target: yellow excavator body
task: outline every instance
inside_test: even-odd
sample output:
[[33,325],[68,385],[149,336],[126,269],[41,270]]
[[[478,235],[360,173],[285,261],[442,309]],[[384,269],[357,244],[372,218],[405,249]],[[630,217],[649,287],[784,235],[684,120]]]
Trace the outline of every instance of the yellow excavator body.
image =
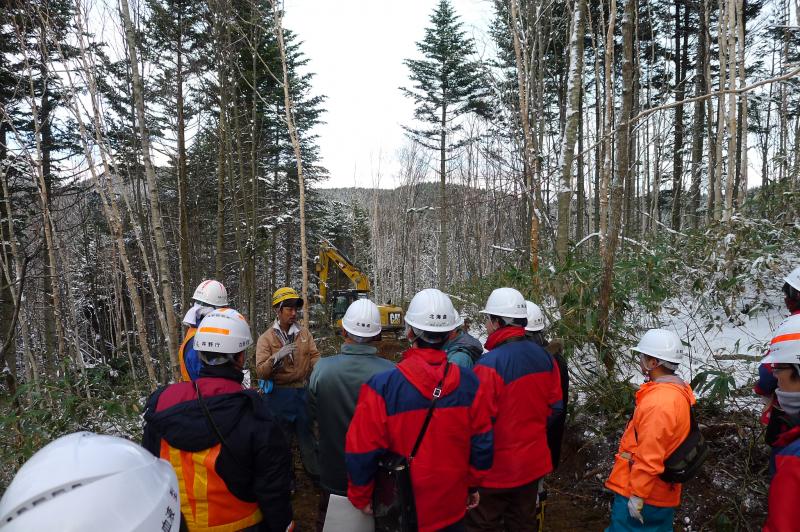
[[[371,290],[370,279],[353,262],[327,240],[322,240],[315,268],[319,278],[319,296],[322,303],[330,306],[330,322],[332,326],[341,327],[341,319],[351,303],[357,299],[369,297]],[[389,304],[379,304],[378,308],[381,316],[382,331],[399,331],[404,327],[402,307]],[[352,281],[353,288],[341,290],[329,290],[328,280],[332,263]]]

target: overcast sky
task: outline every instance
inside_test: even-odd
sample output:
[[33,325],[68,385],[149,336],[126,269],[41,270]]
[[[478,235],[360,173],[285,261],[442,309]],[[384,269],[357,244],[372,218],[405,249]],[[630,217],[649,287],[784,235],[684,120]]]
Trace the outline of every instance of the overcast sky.
[[[321,186],[328,187],[357,186],[373,186],[379,172],[383,176],[377,186],[386,188],[395,186],[396,153],[406,140],[401,125],[412,122],[413,102],[402,95],[397,87],[409,85],[408,70],[403,63],[403,59],[419,57],[415,43],[422,39],[437,0],[285,0],[285,26],[297,34],[303,43],[301,49],[310,60],[308,70],[316,74],[313,83],[313,92],[327,96],[322,119],[326,122],[316,129],[323,164],[330,172],[330,179]],[[491,0],[451,0],[455,10],[460,17],[466,31],[475,38],[478,51],[483,52],[487,42],[486,31],[493,13]]]

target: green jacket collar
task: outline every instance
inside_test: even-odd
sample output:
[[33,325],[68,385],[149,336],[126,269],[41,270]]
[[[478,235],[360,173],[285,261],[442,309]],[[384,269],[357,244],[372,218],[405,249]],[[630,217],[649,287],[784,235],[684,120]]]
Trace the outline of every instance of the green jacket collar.
[[377,352],[377,348],[370,344],[366,344],[344,343],[341,348],[341,353],[347,355],[375,355]]

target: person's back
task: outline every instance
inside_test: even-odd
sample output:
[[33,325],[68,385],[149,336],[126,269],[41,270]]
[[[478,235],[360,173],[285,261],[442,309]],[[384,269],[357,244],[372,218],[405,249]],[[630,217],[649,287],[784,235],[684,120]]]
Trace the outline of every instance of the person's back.
[[309,410],[312,420],[319,424],[319,453],[324,459],[320,460],[320,481],[322,488],[332,493],[344,496],[347,492],[347,475],[345,463],[345,436],[353,415],[361,386],[376,374],[393,369],[395,365],[391,362],[377,356],[376,347],[352,343],[342,345],[342,353],[331,357],[322,358],[315,366],[309,382]]
[[449,361],[462,367],[468,368],[472,368],[483,353],[483,347],[479,340],[478,340],[465,331],[456,331],[455,336],[446,343],[443,348],[446,351]]
[[[193,383],[178,383],[155,393],[148,402],[145,417],[146,425],[143,444],[150,452],[172,463],[186,492],[187,499],[182,506],[190,530],[233,524],[242,528],[263,523],[258,530],[271,530],[264,519],[291,522],[288,479],[290,455],[281,431],[273,422],[267,409],[266,400],[254,391],[243,390],[239,382],[228,378],[210,377],[205,367],[196,381],[208,410],[225,441],[225,446],[209,427],[209,423],[198,400]],[[275,512],[276,516],[262,516],[262,507]],[[188,486],[206,485],[205,494]]]
[[647,504],[659,507],[675,507],[680,503],[681,485],[666,482],[658,476],[664,469],[664,461],[686,438],[690,430],[690,407],[695,401],[691,388],[677,377],[670,376],[644,383],[637,392],[634,413],[621,439],[616,461],[605,487],[627,498],[633,495],[641,496]]
[[171,463],[179,480],[182,511],[189,530],[207,531],[251,529],[265,531],[283,531],[293,522],[289,491],[290,454],[283,434],[270,415],[265,398],[256,392],[242,389],[244,351],[252,342],[246,321],[235,310],[225,309],[210,314],[202,321],[195,337],[203,365],[198,379],[193,382],[181,382],[160,389],[153,393],[146,404],[143,446],[153,454]]
[[630,350],[639,355],[640,368],[647,380],[636,393],[634,413],[621,438],[614,465],[605,486],[615,494],[612,505],[610,523],[605,532],[620,532],[635,529],[644,529],[659,532],[672,532],[675,510],[680,503],[681,484],[667,481],[661,478],[666,461],[688,436],[691,429],[691,406],[696,402],[691,387],[676,375],[685,353],[682,341],[675,332],[665,329],[650,329],[640,339],[638,344]]
[[[483,471],[491,465],[491,428],[485,399],[479,394],[479,381],[472,371],[450,363],[432,419],[411,467],[412,484],[417,508],[420,530],[437,530],[461,519],[465,512],[465,499],[467,488],[477,486]],[[408,457],[424,422],[435,388],[442,378],[445,366],[445,352],[434,349],[410,348],[396,369],[376,375],[362,388],[356,412],[347,435],[347,460],[350,479],[348,494],[355,507],[362,507],[370,502],[372,484],[366,479],[376,462],[375,452],[381,450]]]
[[560,461],[562,442],[566,424],[569,390],[569,374],[566,360],[563,355],[564,349],[563,340],[556,338],[551,340],[547,340],[545,316],[540,307],[531,301],[526,301],[527,313],[526,338],[541,347],[552,356],[559,369],[563,408],[561,412],[552,419],[547,428],[547,441],[551,456],[552,464],[554,471],[558,466]]
[[548,427],[563,409],[559,370],[552,357],[536,344],[525,337],[525,327],[528,322],[526,301],[520,292],[510,286],[494,289],[481,313],[486,315],[487,340],[485,346],[488,352],[483,355],[474,368],[488,399],[495,437],[495,453],[493,466],[483,480],[480,491],[481,503],[467,518],[467,531],[512,530],[516,531],[535,530],[537,499],[542,478],[553,470],[546,432]]
[[511,337],[485,354],[475,368],[493,403],[496,450],[494,464],[482,485],[492,488],[506,488],[520,486],[538,479],[552,471],[552,462],[548,448],[546,432],[548,421],[563,410],[559,372],[551,356],[536,344],[524,338],[524,329],[519,327],[518,335]]
[[[419,530],[425,532],[459,527],[467,509],[474,509],[479,502],[477,487],[485,471],[492,465],[493,435],[487,402],[476,375],[472,371],[448,362],[442,347],[452,332],[461,322],[448,296],[436,289],[426,289],[415,295],[406,313],[407,336],[414,346],[405,352],[397,368],[374,376],[362,387],[352,422],[347,433],[346,460],[349,478],[348,497],[355,507],[371,514],[374,479],[380,458],[393,454],[406,457],[410,463],[410,474]],[[419,436],[423,435],[415,455],[411,456]],[[423,431],[429,411],[431,416],[427,429]]]
[[179,363],[182,380],[186,382],[193,381],[199,377],[201,365],[198,353],[194,346],[194,337],[197,331],[197,326],[204,317],[214,310],[227,307],[228,303],[227,291],[223,284],[214,280],[204,280],[197,287],[192,297],[194,303],[184,316],[182,323],[187,329],[178,351]]

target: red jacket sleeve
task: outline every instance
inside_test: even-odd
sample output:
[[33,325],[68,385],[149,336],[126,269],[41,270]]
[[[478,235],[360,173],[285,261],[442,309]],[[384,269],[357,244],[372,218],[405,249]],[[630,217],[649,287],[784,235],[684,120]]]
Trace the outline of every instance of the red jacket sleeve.
[[371,503],[375,474],[379,458],[384,454],[388,447],[387,415],[384,399],[368,383],[362,385],[355,411],[346,436],[346,464],[348,475],[348,497],[353,505],[357,508],[362,509]]
[[494,446],[494,439],[490,411],[490,407],[485,386],[480,384],[474,400],[470,408],[471,432],[470,467],[469,487],[478,487],[482,479],[491,467],[493,462]]
[[796,504],[800,496],[800,457],[795,455],[777,455],[776,460],[776,473],[770,485],[768,504],[768,517],[763,529],[764,532],[783,532],[797,529],[798,523],[800,523],[800,505]]

